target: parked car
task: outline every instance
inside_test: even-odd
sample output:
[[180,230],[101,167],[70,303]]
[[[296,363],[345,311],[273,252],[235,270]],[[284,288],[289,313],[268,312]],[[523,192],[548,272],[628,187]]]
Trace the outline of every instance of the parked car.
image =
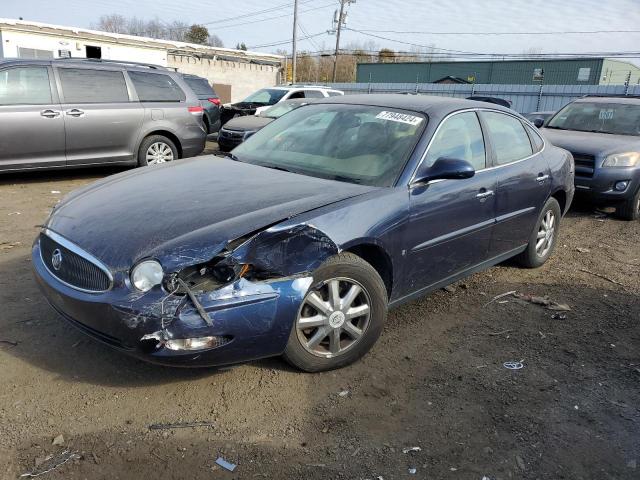
[[513,103],[509,100],[496,97],[486,96],[471,96],[466,99],[471,100],[485,102],[503,106],[509,108],[510,108]]
[[270,123],[277,118],[292,110],[310,102],[310,100],[300,98],[298,99],[286,100],[279,103],[262,111],[258,115],[237,117],[226,123],[224,127],[220,129],[217,142],[220,150],[227,153],[259,130]]
[[[32,259],[37,281],[53,308],[82,331],[121,351],[157,363],[187,365],[222,365],[282,354],[292,365],[311,372],[346,366],[368,352],[381,333],[388,309],[515,256],[526,267],[539,267],[550,257],[556,244],[561,220],[573,197],[573,164],[570,153],[545,142],[536,129],[518,114],[500,106],[446,97],[387,95],[356,95],[326,99],[303,106],[272,122],[235,149],[231,156],[213,161],[206,157],[168,164],[141,172],[125,172],[72,192],[56,206],[33,245]],[[162,201],[147,201],[156,194],[162,185]]]
[[300,86],[292,85],[290,86],[281,86],[261,89],[251,95],[241,102],[224,105],[222,113],[222,126],[231,119],[237,116],[252,115],[256,115],[270,106],[274,105],[279,102],[298,98],[312,99],[325,98],[333,96],[342,96],[345,92],[321,86]]
[[541,128],[555,113],[555,111],[538,111],[536,112],[532,112],[524,114],[524,117],[532,123],[538,128]]
[[622,97],[586,97],[571,102],[550,119],[543,130],[544,134],[553,144],[571,151],[575,160],[576,169],[575,176],[576,191],[597,203],[614,206],[619,217],[626,220],[636,220],[640,218],[640,98]]
[[197,155],[204,149],[206,136],[202,120],[203,110],[194,94],[179,74],[157,66],[94,60],[0,60],[0,171],[7,171],[104,165],[149,165]]
[[203,120],[207,134],[215,133],[219,131],[221,124],[220,120],[221,102],[218,96],[209,81],[205,78],[189,74],[182,74],[185,82],[197,96],[204,110],[203,115]]

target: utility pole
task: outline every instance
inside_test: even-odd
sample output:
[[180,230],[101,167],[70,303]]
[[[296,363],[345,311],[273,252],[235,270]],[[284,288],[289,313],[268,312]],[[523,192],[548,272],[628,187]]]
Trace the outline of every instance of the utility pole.
[[355,3],[355,0],[340,0],[340,9],[339,14],[337,18],[336,43],[333,69],[332,82],[335,83],[336,81],[337,70],[337,66],[339,51],[340,38],[342,26],[345,24],[346,16],[344,10],[346,4]]
[[292,83],[295,84],[296,82],[297,58],[297,26],[298,4],[298,0],[294,0],[294,5],[293,28],[292,51]]

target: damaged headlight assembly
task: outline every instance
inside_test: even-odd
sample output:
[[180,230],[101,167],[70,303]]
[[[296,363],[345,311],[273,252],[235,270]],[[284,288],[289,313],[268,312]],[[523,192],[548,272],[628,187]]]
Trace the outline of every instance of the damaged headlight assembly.
[[154,260],[145,260],[136,265],[131,272],[131,282],[137,289],[143,292],[146,292],[150,290],[155,286],[161,284],[164,276],[164,272],[160,263]]

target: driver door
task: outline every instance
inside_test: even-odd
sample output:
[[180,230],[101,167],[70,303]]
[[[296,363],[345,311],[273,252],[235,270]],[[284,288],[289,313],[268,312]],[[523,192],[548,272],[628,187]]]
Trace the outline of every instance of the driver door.
[[472,178],[461,180],[439,180],[411,186],[409,191],[410,199],[409,225],[406,246],[407,263],[404,290],[407,294],[438,287],[442,283],[447,283],[463,272],[467,271],[487,260],[492,233],[495,221],[495,194],[497,185],[495,171],[487,168],[487,158],[483,133],[476,112],[466,111],[454,115],[443,121],[436,132],[423,161],[429,166],[442,157],[466,160],[474,166],[476,173]]

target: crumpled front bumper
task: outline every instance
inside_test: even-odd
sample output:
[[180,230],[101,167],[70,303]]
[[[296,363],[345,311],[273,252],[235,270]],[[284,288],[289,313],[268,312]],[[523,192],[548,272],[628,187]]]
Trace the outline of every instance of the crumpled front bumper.
[[[150,362],[178,366],[218,366],[248,361],[281,354],[285,349],[292,326],[304,297],[313,279],[309,276],[297,276],[257,282],[242,279],[216,290],[195,295],[211,319],[211,327],[206,323],[187,296],[170,295],[158,286],[143,294],[131,290],[121,274],[114,275],[114,288],[104,293],[84,293],[62,283],[48,271],[41,259],[39,242],[35,241],[32,251],[32,261],[36,279],[47,300],[58,313],[83,332],[118,350]],[[146,335],[159,337],[180,339],[210,336],[224,337],[230,341],[218,347],[196,351],[169,350],[159,341],[141,340]]]

